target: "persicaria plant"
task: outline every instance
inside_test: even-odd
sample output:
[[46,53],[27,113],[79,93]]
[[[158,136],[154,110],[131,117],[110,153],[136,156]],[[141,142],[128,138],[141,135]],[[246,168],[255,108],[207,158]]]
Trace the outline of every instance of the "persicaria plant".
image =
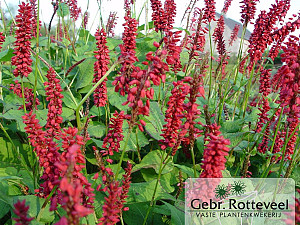
[[[260,11],[258,0],[244,0],[240,2],[241,19],[233,24],[229,12],[233,1],[225,0],[223,8],[218,9],[214,0],[190,1],[183,15],[177,14],[179,1],[172,0],[124,1],[124,11],[122,15],[112,10],[104,17],[102,1],[96,1],[100,12],[94,19],[89,12],[89,0],[87,9],[80,7],[80,1],[72,0],[51,1],[52,19],[47,23],[41,20],[41,1],[25,0],[19,3],[16,16],[10,8],[0,8],[0,106],[1,112],[0,129],[0,224],[56,224],[60,225],[99,224],[184,224],[184,179],[191,178],[250,177],[255,178],[299,178],[300,152],[299,120],[300,112],[300,12],[289,16],[289,10],[293,7],[289,0],[273,0],[269,9]],[[213,196],[206,183],[201,181],[197,188],[208,197]],[[295,201],[296,221],[299,222],[299,200]],[[123,18],[122,31],[116,29],[119,22],[118,18]],[[100,22],[95,30],[90,29],[93,20]],[[288,225],[292,220],[286,215],[285,221]],[[138,11],[138,5],[144,6]]]

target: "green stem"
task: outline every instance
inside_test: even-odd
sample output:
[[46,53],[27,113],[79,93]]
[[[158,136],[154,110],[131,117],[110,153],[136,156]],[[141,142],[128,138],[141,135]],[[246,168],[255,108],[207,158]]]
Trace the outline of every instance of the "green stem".
[[36,57],[35,70],[35,74],[34,91],[33,110],[34,110],[36,106],[36,102],[37,82],[38,72],[39,56],[39,39],[40,29],[39,24],[40,26],[39,19],[39,12],[40,0],[38,0],[37,7],[37,22],[36,39]]
[[78,129],[79,130],[81,130],[81,124],[79,111],[81,108],[81,107],[87,99],[95,90],[105,79],[114,69],[118,64],[120,62],[116,61],[110,68],[102,78],[93,86],[80,102],[79,102],[75,111],[76,111],[76,118]]
[[191,154],[193,163],[194,177],[196,178],[197,177],[196,166],[195,161],[194,146],[192,146],[191,149]]
[[[150,206],[148,208],[147,213],[144,219],[143,224],[144,225],[146,224],[147,220],[147,219],[149,216],[151,210],[154,205],[156,192],[158,187],[158,184],[160,180],[162,173],[162,172],[168,163],[171,158],[172,157],[169,157],[167,161],[163,164],[166,159],[164,159],[165,150],[164,152],[163,150],[163,154],[161,158],[160,169],[159,167],[159,172],[156,182],[154,190],[150,204]],[[169,155],[168,153],[166,157],[168,157]]]
[[123,160],[126,150],[129,140],[131,132],[131,129],[129,128],[125,142],[125,144],[122,150],[121,156],[119,160],[119,161],[115,175],[115,180],[119,179],[118,178],[119,172],[120,171]]

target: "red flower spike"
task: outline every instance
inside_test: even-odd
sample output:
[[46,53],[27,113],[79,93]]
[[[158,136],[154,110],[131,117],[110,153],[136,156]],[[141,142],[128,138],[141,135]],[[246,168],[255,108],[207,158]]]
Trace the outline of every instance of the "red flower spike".
[[282,108],[284,108],[284,113],[288,115],[287,121],[288,123],[287,127],[289,128],[288,133],[288,137],[292,137],[291,138],[287,145],[285,156],[289,161],[294,151],[299,129],[297,127],[299,123],[300,111],[300,98],[299,94],[300,80],[300,72],[299,74],[300,67],[299,63],[300,59],[300,53],[299,38],[291,35],[283,48],[284,53],[281,55],[282,61],[284,64],[277,72],[274,77],[275,82],[278,81],[278,87],[280,90],[280,103]]
[[225,0],[223,10],[222,8],[222,13],[225,14],[226,14],[232,2],[232,0]]
[[56,74],[53,68],[50,68],[47,73],[46,77],[47,77],[48,81],[44,83],[47,97],[46,100],[49,101],[48,106],[47,122],[46,126],[49,137],[52,137],[58,139],[61,132],[61,128],[60,125],[63,121],[63,119],[60,115],[62,114],[62,101],[63,95],[60,93],[63,91],[60,84],[60,79],[56,78]]
[[164,15],[164,19],[166,22],[166,26],[164,30],[164,31],[168,31],[174,28],[173,27],[173,26],[175,19],[174,19],[176,15],[176,5],[174,0],[166,0],[164,4],[164,12],[163,10]]
[[256,5],[259,0],[242,0],[240,3],[242,4],[241,9],[242,9],[241,14],[241,21],[243,24],[247,24],[254,18],[256,9]]
[[5,37],[1,31],[0,34],[0,52],[2,48],[2,44],[4,43],[5,39]]
[[271,48],[269,53],[269,57],[273,59],[273,61],[278,54],[281,48],[282,43],[286,40],[286,37],[288,37],[290,33],[294,32],[296,29],[300,29],[300,13],[299,13],[297,18],[292,22],[288,22],[283,26],[279,29],[276,30],[271,33],[271,36],[274,41],[274,43]]
[[[32,16],[33,14],[32,21],[32,33],[35,38],[37,34],[37,2],[36,4],[37,0],[29,0],[30,3],[32,8]],[[39,29],[41,29],[41,21],[39,21]]]
[[113,82],[113,84],[115,87],[115,91],[120,93],[123,97],[127,92],[128,94],[130,80],[131,81],[136,75],[136,74],[139,70],[139,68],[134,66],[133,64],[138,61],[135,50],[136,49],[136,45],[137,27],[138,23],[136,19],[128,16],[125,16],[124,30],[122,39],[124,43],[120,45],[121,53],[121,54],[118,60],[121,61],[122,66],[120,70],[120,76],[117,76]]
[[204,0],[205,2],[205,8],[203,9],[204,11],[203,19],[208,21],[209,23],[213,20],[214,22],[215,18],[215,1],[213,0]]
[[166,29],[168,22],[166,18],[166,16],[160,0],[150,0],[151,4],[152,12],[153,10],[152,16],[152,20],[154,23],[156,33],[157,32],[160,30],[160,31],[164,31]]
[[[97,41],[97,49],[99,49],[93,53],[95,53],[95,57],[97,60],[94,64],[94,77],[93,82],[96,83],[105,75],[108,70],[109,59],[109,51],[107,46],[106,35],[104,29],[101,29],[101,31],[97,30],[95,36],[95,37]],[[107,78],[105,78],[103,82],[98,86],[94,92],[94,103],[97,107],[101,107],[106,105],[107,101],[107,89],[106,84]]]
[[211,132],[207,134],[209,138],[209,142],[205,147],[203,155],[203,162],[202,169],[205,170],[201,173],[200,178],[222,178],[222,170],[224,170],[226,161],[225,156],[227,156],[229,151],[228,145],[230,145],[230,141],[222,136],[220,136],[221,132],[219,131],[220,127],[215,124],[208,126],[209,131]]
[[249,70],[251,70],[254,63],[261,59],[264,52],[268,45],[269,45],[274,41],[271,37],[271,32],[273,31],[274,27],[277,23],[277,22],[282,20],[286,14],[286,13],[290,6],[290,0],[282,0],[275,3],[277,4],[273,4],[268,13],[263,10],[259,15],[257,19],[255,24],[255,28],[250,37],[249,42],[249,49],[248,51],[250,56],[251,62],[250,60]]
[[218,21],[215,29],[213,34],[214,40],[217,44],[217,50],[220,56],[221,56],[225,55],[226,51],[226,48],[223,33],[224,35],[225,26],[224,17],[222,14]]
[[20,201],[14,204],[14,208],[13,212],[16,214],[17,218],[12,218],[17,222],[14,224],[19,225],[29,225],[30,223],[34,218],[32,218],[28,217],[28,214],[29,206],[26,206],[26,201],[25,198],[22,202]]
[[89,13],[86,11],[83,16],[83,28],[86,29],[87,29],[87,25],[89,17]]
[[240,28],[240,25],[236,24],[235,24],[234,28],[231,34],[231,36],[229,42],[229,46],[232,46],[234,41],[236,41],[238,37],[238,33]]
[[93,201],[94,197],[93,190],[85,177],[81,173],[82,168],[85,166],[81,164],[84,162],[84,157],[81,152],[80,145],[74,144],[68,148],[66,152],[64,152],[60,158],[60,160],[56,162],[56,166],[61,169],[61,175],[62,179],[57,181],[58,186],[61,191],[61,202],[62,208],[66,211],[67,215],[66,219],[62,219],[64,220],[59,223],[63,223],[67,218],[68,224],[79,224],[81,218],[93,213],[92,206]]
[[123,123],[125,118],[124,114],[124,110],[119,113],[117,111],[112,115],[115,117],[110,119],[109,130],[107,136],[104,138],[102,148],[106,149],[106,151],[104,154],[104,155],[108,154],[113,156],[114,152],[119,152],[120,146],[120,142],[123,140],[124,136],[122,135],[123,131],[122,126],[123,128]]
[[117,12],[110,12],[108,20],[106,26],[106,30],[107,36],[114,37],[115,35],[114,30],[113,30],[115,27],[117,23],[116,21],[118,17],[116,16],[117,14]]
[[168,147],[172,148],[172,155],[176,155],[175,154],[178,148],[183,137],[183,133],[180,133],[182,123],[181,119],[183,114],[184,108],[184,101],[189,93],[191,88],[187,84],[182,81],[173,82],[174,87],[172,91],[171,90],[172,95],[171,95],[167,104],[168,106],[165,117],[165,122],[167,122],[163,127],[161,136],[164,138],[161,141],[161,149],[165,149]]
[[78,7],[77,2],[77,0],[66,0],[66,4],[69,6],[71,18],[75,21],[78,19],[80,12],[81,14],[81,9],[82,8]]
[[[123,208],[123,204],[126,203],[126,200],[125,200],[128,196],[128,194],[131,182],[130,180],[131,180],[132,165],[128,160],[127,164],[127,168],[125,168],[125,174],[123,175],[122,190],[120,197],[120,203],[121,203],[120,207],[121,209]],[[122,210],[126,211],[125,208]]]
[[168,32],[166,32],[166,36],[164,38],[164,42],[165,44],[164,49],[168,52],[166,60],[166,61],[171,67],[173,72],[174,71],[176,73],[181,70],[182,66],[180,60],[180,54],[182,50],[182,47],[177,45],[177,44],[180,40],[180,37],[181,31],[172,32],[170,31]]
[[32,37],[32,6],[23,2],[19,5],[18,15],[16,17],[16,28],[17,26],[16,35],[15,48],[14,55],[11,60],[11,64],[15,66],[17,66],[16,67],[13,72],[14,76],[16,77],[20,76],[21,77],[27,77],[32,71],[31,64],[32,66],[32,59],[30,58],[31,54],[30,52],[31,48],[31,44],[30,40]]
[[108,225],[108,224],[112,225],[118,223],[121,210],[120,209],[120,197],[122,192],[122,188],[118,186],[120,185],[118,181],[113,181],[107,186],[108,197],[105,197],[105,202],[102,209],[103,209],[103,214],[99,221],[98,225]]

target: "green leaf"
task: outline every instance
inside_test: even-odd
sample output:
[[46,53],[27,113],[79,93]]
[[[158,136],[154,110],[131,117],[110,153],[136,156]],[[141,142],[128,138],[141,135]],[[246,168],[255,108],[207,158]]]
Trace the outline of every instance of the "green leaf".
[[[192,167],[192,164],[191,166],[187,166],[178,164],[174,164],[175,167],[179,168],[182,172],[186,173],[189,177],[194,177],[194,171]],[[198,178],[199,174],[197,171],[197,176]]]
[[242,127],[244,120],[240,119],[233,121],[227,121],[222,124],[221,128],[222,132],[230,133],[234,133],[240,131]]
[[101,123],[96,121],[93,121],[89,124],[88,128],[88,132],[91,137],[99,138],[103,137],[106,131],[106,127],[105,125]]
[[[149,142],[145,135],[138,129],[135,129],[137,130],[131,132],[130,135],[126,148],[126,151],[137,151],[137,149],[141,148],[149,144]],[[120,149],[124,149],[126,139],[128,135],[128,123],[124,122],[123,125],[123,133],[124,137],[123,141],[120,142]]]
[[163,201],[166,206],[170,209],[171,213],[171,224],[178,225],[184,225],[185,223],[185,215],[183,210],[180,210],[174,206],[164,201]]
[[69,7],[66,3],[59,3],[57,11],[57,15],[61,17],[64,17],[69,15],[70,14]]
[[[166,192],[170,193],[174,192],[175,189],[170,183],[173,177],[174,178],[171,173],[165,173],[167,174],[163,174],[160,179],[160,183],[165,190]],[[141,173],[146,182],[153,180],[155,180],[157,179],[157,175],[155,171],[152,169],[141,169]]]
[[164,120],[165,118],[157,102],[151,102],[150,105],[150,112],[148,117],[144,117],[143,119],[146,123],[145,129],[148,134],[152,137],[157,140],[161,140],[163,138],[160,136],[162,133],[163,124],[165,124]]
[[10,209],[8,204],[0,200],[0,219],[4,217],[9,211],[9,209]]
[[72,97],[70,93],[68,92],[62,92],[62,93],[64,97],[62,100],[63,100],[63,102],[67,107],[75,110],[77,108],[77,104],[76,106],[75,101],[76,103],[80,102],[81,98],[81,95],[75,92],[74,94],[73,92],[74,98],[74,100]]
[[[152,151],[147,154],[142,160],[141,163],[138,164],[133,167],[132,172],[135,172],[143,168],[153,168],[157,174],[159,173],[160,165],[163,155],[163,151],[155,150],[157,151]],[[162,172],[162,174],[164,174],[168,173],[173,170],[173,166],[174,166],[172,161],[169,161]]]
[[16,40],[16,38],[12,36],[6,36],[5,41],[2,45],[2,49],[6,49],[9,45],[13,44]]
[[69,108],[64,107],[63,106],[62,111],[61,117],[63,118],[63,122],[67,121],[71,121],[75,119],[75,111],[73,109],[69,109]]
[[93,79],[94,71],[94,66],[93,68],[94,62],[97,60],[93,57],[89,58],[88,58],[82,63],[78,66],[79,68],[79,73],[77,77],[76,88],[75,86],[76,90],[77,90],[84,87],[89,85],[92,83]]
[[[156,183],[156,180],[152,180],[152,181],[140,183],[131,183],[131,186],[129,190],[128,195],[127,201],[128,203],[135,202],[150,202],[152,198],[154,191]],[[168,194],[162,187],[159,183],[156,190],[155,200],[164,199],[175,199],[172,195]]]
[[[146,203],[142,202],[140,203],[126,204],[127,207],[129,207],[129,210],[123,212],[123,216],[125,223],[125,224],[132,225],[143,224],[143,222],[146,216],[148,208],[149,208],[149,204],[147,201]],[[156,213],[153,214],[153,208],[152,208],[149,215],[147,219],[147,224],[164,225],[161,215]]]
[[114,48],[117,48],[121,43],[122,45],[122,40],[120,39],[111,38],[107,38],[107,43],[108,49],[111,51],[116,49]]
[[7,61],[11,61],[11,58],[15,55],[13,54],[14,50],[10,48],[10,49],[0,52],[0,61],[3,62]]
[[[90,42],[91,45],[95,45],[95,37],[92,35],[91,34],[89,31],[82,28],[81,27],[79,34],[79,40],[84,41],[84,43],[89,42]],[[88,40],[87,38],[88,36]]]
[[127,111],[128,107],[127,105],[123,105],[121,104],[127,101],[127,98],[124,96],[122,96],[118,93],[114,91],[114,87],[108,87],[107,90],[107,94],[109,103],[118,109],[122,111]]

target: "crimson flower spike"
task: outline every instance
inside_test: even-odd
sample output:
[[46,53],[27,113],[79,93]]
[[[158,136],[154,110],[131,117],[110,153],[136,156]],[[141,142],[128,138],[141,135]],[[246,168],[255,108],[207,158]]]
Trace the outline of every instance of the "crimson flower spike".
[[115,35],[114,31],[113,28],[114,30],[116,23],[117,25],[116,19],[119,18],[115,15],[117,15],[117,12],[110,12],[110,13],[106,26],[106,30],[107,36],[109,36],[114,37]]
[[190,91],[190,86],[182,81],[173,82],[174,89],[171,91],[171,95],[167,104],[168,108],[165,115],[165,120],[166,124],[163,127],[161,136],[164,138],[160,140],[161,149],[164,150],[168,147],[172,148],[172,155],[176,155],[175,154],[179,145],[175,143],[179,142],[177,141],[181,142],[183,138],[183,134],[181,133],[182,125],[182,118],[184,110],[184,102],[186,98]]
[[164,17],[166,21],[166,26],[164,30],[164,31],[168,31],[172,29],[173,29],[173,25],[175,20],[176,12],[176,5],[174,0],[166,0],[164,4]]
[[[96,83],[105,75],[108,70],[109,59],[109,51],[107,46],[106,35],[106,34],[103,28],[102,27],[101,31],[97,30],[95,36],[95,37],[97,41],[96,46],[97,44],[97,51],[94,51],[95,55],[95,57],[97,60],[94,64],[94,77],[93,82]],[[105,78],[105,79],[96,89],[94,93],[94,102],[97,107],[101,107],[106,105],[107,101],[107,89],[106,84],[107,78]]]
[[[86,186],[82,186],[85,184],[89,184],[87,180],[79,171],[84,167],[77,164],[78,163],[83,163],[84,157],[81,153],[80,149],[80,145],[74,144],[68,148],[67,152],[62,155],[60,161],[56,162],[56,166],[60,169],[62,176],[62,180],[57,180],[57,184],[61,190],[62,198],[60,203],[62,207],[66,212],[67,216],[62,217],[57,224],[79,224],[81,218],[93,213],[93,210],[88,207],[83,205],[82,196],[86,194]],[[93,198],[94,194],[90,192],[90,198]]]
[[[33,14],[32,21],[32,33],[35,38],[37,34],[37,13],[38,15],[37,10],[37,5],[36,1],[38,0],[29,0],[30,3],[32,8],[32,16]],[[39,21],[39,26],[41,29],[41,21]]]
[[122,39],[124,43],[120,45],[121,53],[121,54],[118,60],[120,61],[122,66],[121,65],[119,76],[117,76],[113,82],[113,85],[115,85],[115,91],[120,93],[123,97],[127,93],[128,93],[129,88],[129,84],[132,79],[132,77],[135,77],[137,73],[138,69],[138,68],[134,66],[134,63],[138,61],[138,59],[136,56],[136,45],[137,27],[138,23],[136,19],[129,16],[124,16],[126,22],[122,25],[124,26],[124,30]]
[[32,71],[31,64],[32,66],[32,59],[30,58],[31,54],[30,52],[31,48],[31,44],[30,40],[32,37],[32,6],[23,2],[19,5],[18,15],[16,17],[16,28],[17,26],[16,35],[15,48],[14,55],[11,60],[11,64],[15,66],[17,66],[16,67],[13,72],[14,76],[27,77]]
[[109,130],[107,136],[104,138],[102,147],[106,150],[103,155],[103,156],[108,154],[109,155],[113,155],[115,151],[116,152],[119,152],[120,147],[120,143],[123,139],[124,138],[123,131],[122,126],[123,128],[123,122],[126,117],[124,114],[124,110],[119,113],[116,111],[113,115],[114,117],[110,119]]
[[49,136],[50,137],[58,139],[61,132],[61,128],[60,125],[63,121],[63,119],[60,115],[62,114],[62,101],[63,95],[60,93],[63,91],[60,84],[60,79],[56,78],[56,74],[53,68],[50,68],[47,73],[46,77],[47,77],[48,81],[44,83],[47,97],[46,100],[49,101],[48,106],[47,122],[45,127],[47,128],[47,132]]
[[217,44],[217,50],[220,56],[221,56],[225,55],[226,51],[226,48],[224,38],[224,34],[225,26],[224,17],[225,16],[221,15],[217,23],[217,25],[214,31],[213,36],[214,40]]
[[[126,211],[130,208],[124,206],[130,186],[131,180],[132,165],[128,162],[127,163],[127,168],[125,169],[125,173],[123,176],[122,186],[118,181],[112,180],[108,181],[107,177],[110,176],[114,176],[113,172],[108,168],[104,168],[106,167],[102,166],[102,172],[103,176],[102,179],[105,183],[106,186],[102,190],[107,192],[109,196],[105,197],[105,202],[103,206],[103,214],[101,218],[100,217],[98,225],[115,224],[119,222],[120,215],[122,214],[122,210]],[[99,186],[96,190],[101,190]]]
[[[154,22],[155,30],[156,32],[160,31],[164,31],[167,26],[168,22],[166,18],[166,16],[160,0],[150,0],[151,4],[152,12],[153,10],[152,17],[152,21]],[[169,14],[170,18],[174,18],[170,15]],[[166,7],[168,7],[167,5]]]
[[4,43],[5,39],[5,37],[1,31],[0,33],[0,51],[2,48],[2,44]]
[[259,0],[243,0],[239,3],[242,3],[241,10],[242,8],[241,15],[241,21],[244,25],[245,26],[254,18],[256,10],[256,5]]
[[236,24],[235,23],[234,29],[232,31],[231,36],[229,42],[229,46],[232,46],[234,41],[236,41],[238,37],[238,33],[240,28],[240,25]]
[[300,98],[299,94],[300,80],[300,72],[299,74],[300,67],[299,63],[300,59],[300,49],[299,42],[300,38],[295,36],[290,36],[290,37],[283,47],[284,53],[281,55],[282,61],[284,64],[278,71],[275,77],[280,77],[279,83],[280,95],[280,104],[284,109],[284,113],[288,115],[287,121],[288,123],[287,127],[289,128],[288,133],[288,137],[291,137],[288,143],[286,148],[285,157],[289,160],[291,160],[291,155],[293,154],[295,147],[298,134],[299,128],[297,128],[299,123],[300,107]]
[[230,6],[232,2],[232,0],[225,0],[223,10],[222,8],[222,13],[225,14],[227,13]]
[[205,9],[204,7],[203,11],[204,9],[203,20],[207,20],[208,23],[210,23],[210,22],[215,20],[215,1],[213,0],[204,0],[205,2]]
[[70,17],[75,21],[77,20],[81,12],[81,8],[79,6],[78,8],[77,0],[67,0],[66,2],[69,7],[70,11],[70,15],[71,15]]
[[222,170],[224,170],[226,161],[225,156],[227,156],[229,151],[228,145],[230,145],[230,141],[222,136],[220,136],[221,132],[219,131],[220,127],[215,124],[214,124],[207,126],[209,132],[211,132],[207,134],[209,138],[209,142],[205,147],[203,155],[203,162],[202,169],[205,170],[201,173],[200,178],[222,178]]
[[[296,13],[292,16],[297,18],[292,22],[288,22],[279,29],[276,30],[271,33],[271,37],[274,41],[274,43],[271,48],[269,53],[269,57],[273,59],[273,61],[278,54],[281,48],[281,46],[284,41],[289,34],[293,32],[297,29],[300,29],[300,12],[297,17]],[[291,21],[294,18],[290,18]]]
[[252,65],[259,60],[260,60],[264,52],[268,45],[272,44],[273,40],[271,37],[271,34],[277,22],[281,21],[286,12],[289,8],[290,4],[289,5],[290,0],[282,0],[277,2],[277,4],[273,4],[268,13],[263,10],[259,15],[257,19],[255,24],[255,28],[250,37],[249,42],[249,48],[248,52],[250,56],[250,61],[249,70],[252,69]]

